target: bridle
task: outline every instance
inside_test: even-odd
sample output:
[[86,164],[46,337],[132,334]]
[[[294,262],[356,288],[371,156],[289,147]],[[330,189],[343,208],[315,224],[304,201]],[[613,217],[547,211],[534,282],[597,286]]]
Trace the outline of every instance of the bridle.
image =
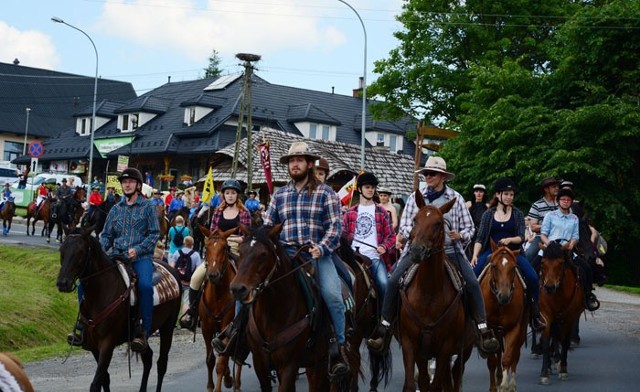
[[[73,282],[72,291],[76,290],[77,287],[76,280],[82,283],[86,282],[89,280],[106,272],[109,270],[117,267],[117,263],[113,263],[113,264],[106,268],[101,269],[89,274],[88,272],[89,266],[91,262],[90,258],[91,252],[90,252],[92,245],[90,241],[88,243],[89,250],[86,255],[83,261],[82,260],[83,267],[80,272],[74,275],[72,280]],[[65,243],[70,238],[82,238],[83,234],[75,234],[70,234],[65,237]]]
[[[220,279],[224,276],[229,265],[232,264],[229,259],[230,259],[230,247],[227,242],[225,248],[222,259],[222,267],[219,273],[216,278],[211,278],[213,284],[218,284]],[[208,279],[213,275],[208,271],[209,265],[207,256],[205,256],[204,261],[207,278]],[[215,240],[214,245],[221,240],[227,240],[221,237],[210,238]],[[213,260],[214,265],[218,260]]]
[[[499,293],[498,292],[496,278],[497,274],[493,272],[498,268],[494,262],[494,257],[498,257],[500,255],[507,254],[509,253],[503,250],[495,254],[497,255],[492,255],[490,263],[491,267],[491,274],[490,287],[491,291],[497,299]],[[515,267],[514,265],[514,270],[511,279],[511,286],[509,291],[508,300],[506,304],[510,303],[513,297],[515,289],[515,280],[516,274]]]

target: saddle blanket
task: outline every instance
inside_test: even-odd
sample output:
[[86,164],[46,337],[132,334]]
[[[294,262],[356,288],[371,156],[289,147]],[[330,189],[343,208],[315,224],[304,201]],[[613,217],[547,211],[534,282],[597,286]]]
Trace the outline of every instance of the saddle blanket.
[[22,392],[22,389],[14,377],[6,368],[3,363],[0,362],[0,391],[5,392]]
[[[167,269],[161,264],[154,262],[153,283],[153,304],[156,306],[176,298],[180,297],[180,288],[177,281]],[[124,282],[128,287],[131,283],[130,277],[125,266],[122,262],[118,262],[118,268]],[[131,306],[134,306],[137,300],[136,290],[131,290],[130,301]]]

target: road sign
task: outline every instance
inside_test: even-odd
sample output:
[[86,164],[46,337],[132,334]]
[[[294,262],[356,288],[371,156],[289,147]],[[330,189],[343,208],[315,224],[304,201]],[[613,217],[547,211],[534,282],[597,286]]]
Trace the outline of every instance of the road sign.
[[28,154],[33,158],[37,158],[41,156],[44,152],[44,147],[42,143],[40,141],[34,140],[29,143],[28,148]]
[[38,162],[38,158],[36,157],[32,157],[31,160],[31,166],[30,172],[33,173],[37,173]]

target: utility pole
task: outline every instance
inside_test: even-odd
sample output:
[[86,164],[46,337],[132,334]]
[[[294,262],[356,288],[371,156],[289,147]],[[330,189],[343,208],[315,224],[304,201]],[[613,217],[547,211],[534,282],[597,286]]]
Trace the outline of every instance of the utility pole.
[[252,63],[261,60],[261,55],[245,53],[238,53],[235,57],[245,62],[242,64],[245,69],[241,98],[234,156],[232,167],[232,178],[236,178],[239,153],[242,130],[244,120],[245,110],[247,113],[247,158],[246,162],[247,178],[247,190],[252,190],[253,164],[252,122],[251,80],[254,68]]

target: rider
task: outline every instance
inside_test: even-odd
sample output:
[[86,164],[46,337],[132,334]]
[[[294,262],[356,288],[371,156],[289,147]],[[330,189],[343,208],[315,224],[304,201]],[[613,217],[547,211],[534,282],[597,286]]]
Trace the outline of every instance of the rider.
[[[472,219],[461,195],[446,185],[445,181],[452,179],[455,175],[446,170],[446,161],[440,157],[431,156],[427,160],[424,167],[416,172],[425,176],[427,187],[419,189],[427,205],[440,206],[455,198],[456,202],[449,212],[445,214],[445,221],[447,225],[445,239],[445,252],[449,260],[454,261],[466,284],[466,290],[471,300],[472,314],[476,322],[479,333],[478,347],[485,353],[495,353],[499,348],[499,344],[492,331],[486,324],[486,314],[483,300],[478,282],[463,251],[463,244],[471,240],[474,230]],[[382,320],[367,343],[375,351],[384,352],[388,350],[392,333],[391,325],[397,314],[398,293],[400,286],[400,280],[412,263],[408,250],[410,246],[405,246],[413,227],[414,218],[419,210],[415,201],[415,192],[409,196],[400,223],[400,227],[396,242],[396,248],[404,248],[403,254],[397,263],[394,271],[389,279],[389,285],[384,299],[382,313]]]
[[88,200],[89,207],[87,212],[87,216],[90,222],[93,215],[103,202],[102,194],[101,196],[100,191],[100,185],[96,185],[92,187],[92,192],[89,197]]
[[162,199],[162,195],[163,195],[162,191],[158,190],[155,190],[154,192],[154,196],[151,200],[154,205],[157,206],[163,206],[164,208],[164,202]]
[[[573,191],[570,189],[560,189],[557,195],[558,209],[547,214],[544,219],[540,231],[541,242],[546,246],[552,241],[558,241],[562,245],[569,244],[569,250],[573,250],[579,239],[579,220],[577,216],[571,212],[571,206],[575,198]],[[594,311],[598,309],[600,304],[593,291],[593,278],[592,271],[583,258],[573,258],[581,271],[582,282],[585,294],[586,308],[590,311]],[[536,257],[536,264],[540,260]],[[541,257],[542,249],[539,254]]]
[[556,196],[558,194],[560,179],[553,177],[546,177],[540,182],[539,187],[543,194],[542,198],[533,203],[526,218],[526,221],[530,237],[528,247],[525,248],[525,257],[532,263],[539,250],[540,237],[539,235],[542,222],[546,214],[557,209]]
[[132,264],[137,276],[137,286],[139,298],[139,308],[142,320],[142,329],[137,331],[131,343],[131,350],[141,352],[147,349],[147,339],[151,332],[151,327],[153,307],[153,286],[152,279],[153,267],[152,260],[154,249],[160,237],[156,207],[148,200],[141,196],[143,177],[139,170],[132,168],[126,168],[119,177],[125,199],[117,203],[109,212],[100,240],[102,247],[113,255],[123,256]]
[[283,227],[279,238],[290,254],[296,253],[298,247],[311,243],[310,254],[314,262],[315,279],[317,279],[322,297],[329,311],[339,350],[330,350],[335,353],[330,356],[329,374],[334,378],[346,375],[349,370],[345,355],[345,308],[342,298],[340,281],[330,254],[338,247],[342,228],[340,210],[340,201],[336,193],[328,186],[318,182],[313,169],[315,161],[321,157],[312,153],[306,142],[293,142],[287,154],[281,157],[280,162],[286,164],[291,181],[277,190],[273,197],[264,217],[264,224],[269,226],[281,223]]
[[1,212],[4,207],[5,202],[9,200],[12,196],[12,192],[10,188],[10,184],[5,182],[4,187],[4,188],[2,192],[2,199],[0,202],[0,210]]
[[356,184],[360,196],[359,203],[348,210],[343,217],[343,235],[355,250],[359,247],[359,252],[371,260],[370,270],[376,282],[381,297],[384,297],[388,282],[386,266],[381,259],[382,255],[395,251],[394,246],[396,240],[392,222],[389,213],[380,205],[375,203],[373,199],[379,182],[376,176],[370,172],[365,172],[358,177]]
[[256,199],[257,193],[253,190],[248,193],[248,197],[249,197],[246,201],[245,206],[251,215],[252,215],[257,211],[259,210],[260,202]]
[[184,194],[184,190],[178,190],[172,198],[169,207],[168,218],[170,222],[175,216],[181,212],[185,205],[182,195]]
[[40,211],[39,210],[42,204],[47,198],[49,194],[49,191],[44,182],[42,182],[39,186],[37,190],[37,194],[38,194],[36,201],[36,211]]
[[473,255],[471,261],[475,273],[478,277],[485,267],[491,253],[490,238],[498,245],[504,245],[518,252],[516,258],[517,264],[526,282],[527,288],[527,295],[531,302],[531,323],[532,329],[539,332],[544,329],[545,324],[541,319],[538,298],[539,288],[538,276],[529,262],[520,251],[524,242],[525,224],[523,213],[517,208],[512,205],[516,189],[515,183],[510,178],[499,178],[494,184],[495,195],[490,204],[489,210],[483,214],[473,249]]

